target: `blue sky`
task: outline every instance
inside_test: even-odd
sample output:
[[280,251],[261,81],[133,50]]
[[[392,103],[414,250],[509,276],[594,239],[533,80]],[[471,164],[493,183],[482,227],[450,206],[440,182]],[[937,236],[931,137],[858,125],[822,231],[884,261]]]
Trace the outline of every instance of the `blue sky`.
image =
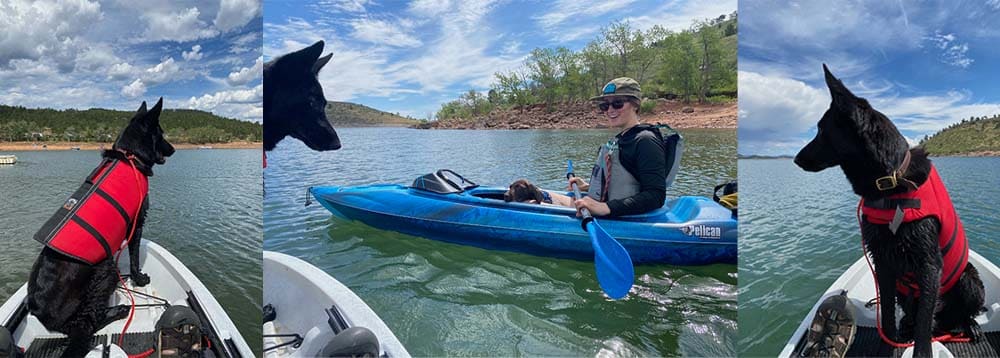
[[814,136],[816,123],[829,106],[830,96],[824,81],[821,64],[825,63],[855,94],[868,99],[873,106],[891,119],[912,144],[949,125],[969,117],[1000,114],[1000,91],[997,86],[1000,68],[1000,0],[966,1],[853,1],[741,1],[739,5],[739,153],[773,155],[794,154]]
[[205,110],[228,117],[259,122],[262,114],[262,16],[260,0],[230,0],[141,2],[117,0],[0,0],[0,67],[0,104],[63,109],[70,108],[84,109],[94,107],[135,110],[142,101],[154,102],[162,95],[165,108],[188,108]]
[[572,0],[538,1],[471,0],[454,1],[444,0],[390,1],[362,0],[323,0],[310,4],[293,1],[264,1],[264,56],[266,60],[311,44],[321,39],[326,41],[326,53],[332,52],[335,56],[319,75],[328,100],[354,102],[416,118],[426,118],[437,111],[441,104],[455,99],[468,89],[488,90],[495,72],[518,69],[533,48],[564,46],[577,51],[599,35],[601,28],[617,20],[628,20],[634,28],[646,29],[658,24],[672,30],[688,29],[694,21],[731,13],[736,10],[736,1],[645,1],[623,0],[586,1]]

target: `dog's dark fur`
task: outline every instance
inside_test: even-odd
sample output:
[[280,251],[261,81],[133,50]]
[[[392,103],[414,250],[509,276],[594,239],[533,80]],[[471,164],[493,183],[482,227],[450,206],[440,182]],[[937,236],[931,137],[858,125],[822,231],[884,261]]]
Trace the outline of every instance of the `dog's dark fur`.
[[[902,224],[894,235],[887,226],[862,222],[862,235],[866,248],[873,258],[881,299],[881,324],[886,336],[899,342],[915,340],[915,356],[930,356],[932,332],[961,331],[974,339],[979,338],[979,328],[974,320],[984,303],[984,287],[976,269],[969,262],[956,285],[945,294],[939,297],[941,268],[943,264],[938,241],[940,222],[935,218],[930,217]],[[840,165],[855,193],[869,201],[910,190],[903,185],[888,191],[880,191],[875,185],[875,179],[887,175],[900,166],[908,149],[912,158],[904,177],[920,185],[928,179],[931,165],[926,152],[920,147],[910,150],[905,139],[887,117],[872,108],[866,100],[855,96],[824,66],[826,81],[832,95],[832,104],[819,122],[817,136],[796,155],[795,164],[808,171],[815,172]],[[898,294],[895,286],[898,279],[906,272],[913,272],[920,289],[919,299]],[[904,312],[898,336],[895,318],[895,306],[898,301]]]
[[507,202],[521,202],[542,203],[544,199],[541,189],[524,179],[519,179],[511,184],[508,191],[504,195],[504,200]]
[[[70,343],[62,355],[72,357],[83,357],[90,349],[91,336],[109,323],[127,317],[130,306],[122,305],[108,308],[108,302],[118,283],[115,260],[112,256],[93,266],[69,257],[45,246],[33,266],[28,283],[27,308],[47,329],[69,335]],[[163,98],[148,112],[144,102],[114,144],[112,150],[104,150],[102,157],[126,159],[119,150],[133,154],[136,158],[135,165],[146,176],[153,176],[152,165],[165,163],[165,159],[174,153],[174,148],[164,139],[159,120]],[[148,203],[147,199],[142,205],[137,221],[134,236],[129,244],[130,274],[135,285],[144,286],[149,283],[149,276],[140,272],[139,249]]]
[[269,152],[284,138],[289,135],[302,141],[310,148],[318,151],[335,150],[341,147],[339,137],[325,115],[326,100],[317,77],[319,71],[331,59],[332,54],[320,58],[325,44],[322,40],[307,48],[278,57],[265,64],[263,69],[264,83],[264,149]]

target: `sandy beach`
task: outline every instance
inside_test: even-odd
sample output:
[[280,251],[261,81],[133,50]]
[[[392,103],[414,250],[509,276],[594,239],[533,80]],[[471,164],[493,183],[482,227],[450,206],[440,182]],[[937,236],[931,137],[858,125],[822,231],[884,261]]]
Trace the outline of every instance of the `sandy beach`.
[[[80,150],[96,150],[109,149],[113,143],[79,142],[0,142],[0,151],[29,151],[52,150],[73,150],[78,148]],[[191,149],[257,149],[262,148],[262,142],[230,142],[228,143],[192,144],[188,143],[176,143],[172,145],[178,150]]]

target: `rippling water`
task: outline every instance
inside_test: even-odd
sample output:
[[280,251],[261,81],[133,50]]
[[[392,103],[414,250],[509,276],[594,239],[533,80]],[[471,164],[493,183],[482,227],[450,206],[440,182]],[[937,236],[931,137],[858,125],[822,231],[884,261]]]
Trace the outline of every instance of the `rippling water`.
[[[154,167],[154,176],[150,178],[150,205],[143,237],[157,242],[177,257],[203,282],[228,313],[250,346],[260,355],[261,341],[261,248],[262,226],[261,213],[260,150],[180,150],[168,159],[165,165]],[[0,268],[0,300],[5,301],[27,280],[31,267],[42,245],[32,239],[34,234],[100,161],[99,151],[40,151],[36,152],[17,152],[18,162],[12,166],[0,166]]]
[[[740,356],[774,356],[779,353],[794,331],[822,293],[853,263],[862,256],[859,231],[855,214],[858,200],[838,167],[818,173],[808,173],[800,169],[789,159],[774,160],[739,160],[741,198],[739,261],[739,337]],[[963,222],[971,248],[993,262],[1000,265],[1000,241],[996,240],[997,217],[992,198],[1000,192],[1000,158],[932,158]]]
[[[375,229],[364,224],[336,219],[318,204],[303,208],[307,187],[315,185],[357,185],[377,183],[410,183],[417,176],[443,168],[451,169],[480,184],[504,186],[522,176],[548,188],[562,188],[566,159],[573,159],[581,172],[589,172],[598,146],[615,133],[606,131],[585,130],[543,131],[426,131],[397,128],[338,128],[344,148],[334,152],[314,153],[297,141],[287,140],[267,156],[269,166],[265,171],[265,248],[303,258],[349,286],[376,311],[414,356],[474,355],[479,356],[552,355],[575,356],[613,355],[692,356],[733,356],[736,351],[736,265],[689,267],[658,265],[636,267],[636,293],[622,301],[606,301],[597,284],[592,262],[564,260],[452,244]],[[735,177],[735,130],[686,130],[687,147],[680,174],[668,195],[711,195],[712,186]]]

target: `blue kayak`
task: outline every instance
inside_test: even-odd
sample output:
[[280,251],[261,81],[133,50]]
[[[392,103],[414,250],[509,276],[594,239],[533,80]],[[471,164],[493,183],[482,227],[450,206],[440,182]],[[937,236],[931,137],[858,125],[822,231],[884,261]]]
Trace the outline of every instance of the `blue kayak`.
[[[565,207],[503,201],[506,188],[471,186],[462,188],[451,182],[440,184],[430,174],[416,180],[412,186],[392,185],[378,185],[347,187],[325,186],[308,189],[317,201],[336,216],[351,220],[357,220],[374,227],[437,240],[486,248],[521,252],[538,255],[593,261],[594,253],[589,236],[583,229],[574,209]],[[600,225],[624,246],[635,263],[663,263],[679,265],[698,265],[716,263],[737,263],[737,222],[732,211],[705,197],[684,196],[667,201],[663,207],[647,214],[613,218],[599,218]]]

